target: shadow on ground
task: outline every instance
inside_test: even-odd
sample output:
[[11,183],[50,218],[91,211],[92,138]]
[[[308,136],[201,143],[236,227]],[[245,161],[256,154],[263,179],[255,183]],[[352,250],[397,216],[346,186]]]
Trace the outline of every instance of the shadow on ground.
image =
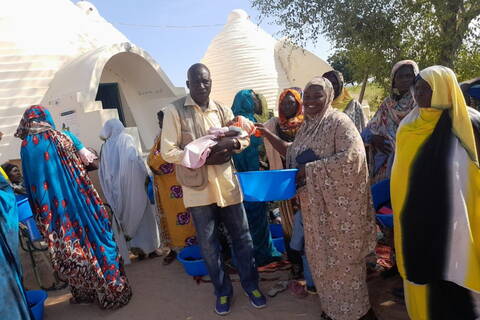
[[[103,319],[128,320],[140,319],[145,320],[198,320],[221,319],[213,313],[213,289],[210,283],[197,284],[193,279],[185,274],[182,267],[177,261],[168,266],[162,266],[162,259],[153,259],[134,263],[126,268],[134,294],[130,303],[122,309],[111,311],[103,311],[95,305],[72,305],[68,302],[70,295],[67,290],[49,292],[49,298],[46,303],[45,320],[78,320],[82,319],[89,320]],[[235,294],[233,302],[232,313],[225,318],[231,320],[281,320],[300,319],[304,320],[319,319],[321,310],[317,297],[311,295],[306,298],[297,298],[286,291],[268,300],[268,307],[261,310],[254,309],[249,303],[242,291],[239,282],[234,282]],[[380,320],[408,320],[403,303],[394,298],[390,293],[392,288],[397,287],[401,284],[400,279],[396,278],[385,280],[379,277],[373,277],[369,282],[370,294],[375,309]],[[288,275],[286,271],[273,274],[267,274],[263,277],[279,277],[285,280]],[[261,282],[261,287],[265,293],[276,282],[268,281]],[[27,283],[33,286],[32,279],[27,279]]]

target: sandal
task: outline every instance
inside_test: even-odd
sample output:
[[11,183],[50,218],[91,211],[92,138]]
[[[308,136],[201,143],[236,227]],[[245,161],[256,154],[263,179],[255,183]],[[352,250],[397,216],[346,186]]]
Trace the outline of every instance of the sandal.
[[170,251],[164,258],[162,264],[165,266],[170,264],[175,260],[177,255],[176,251],[172,250],[170,250]]
[[299,298],[304,298],[308,296],[308,294],[306,290],[305,291],[305,286],[295,280],[293,280],[289,282],[288,287],[291,293],[295,296]]
[[283,266],[279,261],[275,261],[268,264],[257,268],[257,271],[261,273],[262,272],[274,272],[279,270],[281,266]]
[[279,281],[269,290],[267,294],[271,297],[275,297],[278,293],[285,291],[288,287],[288,281]]
[[306,286],[306,290],[308,294],[313,295],[317,295],[317,290],[315,286],[309,287],[311,286]]
[[150,259],[152,259],[157,258],[162,256],[160,255],[155,251],[154,251],[148,255],[149,260]]

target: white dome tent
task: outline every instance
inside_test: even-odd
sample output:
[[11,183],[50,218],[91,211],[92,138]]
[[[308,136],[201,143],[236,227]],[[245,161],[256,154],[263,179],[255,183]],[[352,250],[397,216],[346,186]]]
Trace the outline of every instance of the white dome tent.
[[[184,94],[185,90],[174,86],[159,66],[147,53],[130,42],[126,37],[103,18],[92,4],[86,1],[80,1],[76,5],[68,0],[15,0],[3,5],[0,15],[0,129],[5,135],[0,144],[0,162],[19,158],[20,141],[12,136],[26,107],[41,103],[50,109],[58,127],[69,127],[86,145],[99,149],[101,142],[98,135],[104,122],[111,118],[119,117],[143,146],[149,149],[159,128],[154,116],[159,107]],[[108,102],[101,97],[104,90],[116,98]],[[141,123],[141,127],[138,133],[136,126]]]
[[235,94],[241,89],[252,89],[265,95],[270,109],[276,109],[278,96],[283,88],[294,87],[302,87],[315,76],[332,69],[326,62],[308,51],[294,46],[286,40],[277,40],[253,23],[244,10],[236,9],[229,14],[227,23],[218,35],[213,39],[201,62],[208,66],[211,72],[213,82],[212,93],[213,98],[227,105],[231,105]]

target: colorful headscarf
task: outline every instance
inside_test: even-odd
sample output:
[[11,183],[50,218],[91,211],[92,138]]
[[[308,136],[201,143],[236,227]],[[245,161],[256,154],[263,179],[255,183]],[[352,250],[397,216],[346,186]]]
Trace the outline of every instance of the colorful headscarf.
[[[280,134],[286,136],[281,136],[282,139],[288,141],[293,141],[294,138],[304,120],[304,112],[302,98],[302,92],[300,88],[290,88],[282,91],[279,98],[279,118],[278,127]],[[283,113],[280,107],[280,105],[285,98],[290,93],[294,98],[297,104],[297,108],[295,116],[288,119]]]
[[48,109],[45,108],[39,105],[33,105],[25,111],[18,127],[14,135],[14,136],[23,140],[27,135],[32,134],[40,133],[47,130],[52,129],[56,129],[55,124]]
[[455,73],[449,68],[442,66],[432,66],[421,71],[419,76],[429,84],[433,92],[432,96],[431,107],[435,109],[445,110],[449,110],[452,121],[452,128],[454,133],[461,142],[472,160],[478,165],[478,158],[472,124],[468,112],[465,100],[461,89],[457,81]]
[[236,117],[237,116],[240,115],[250,120],[250,121],[257,122],[254,116],[255,112],[255,102],[253,96],[254,92],[250,89],[246,89],[238,92],[235,96],[232,107],[232,111]]
[[253,92],[260,103],[262,112],[260,115],[256,114],[254,115],[256,119],[259,123],[264,123],[269,120],[270,116],[269,115],[268,104],[266,99],[264,95],[259,93]]
[[394,79],[396,73],[402,66],[407,65],[412,66],[415,76],[417,76],[419,71],[418,66],[414,61],[407,60],[397,62],[392,69],[391,75],[392,85],[392,94],[385,99],[382,103],[372,119],[369,122],[367,126],[372,134],[385,137],[391,144],[393,146],[395,142],[395,134],[402,119],[414,108],[416,104],[410,92],[403,95],[400,99],[393,93]]
[[310,86],[317,85],[322,87],[326,95],[324,110],[313,117],[306,117],[304,122],[297,134],[293,143],[289,149],[298,151],[298,153],[287,153],[287,164],[289,168],[297,168],[296,156],[301,152],[305,151],[307,147],[305,147],[312,138],[318,136],[321,126],[322,120],[326,112],[331,108],[331,104],[334,98],[334,90],[331,82],[327,79],[320,76],[317,76],[310,81],[305,88],[305,92]]
[[395,91],[396,91],[394,80],[395,82],[395,76],[397,72],[401,67],[406,66],[411,66],[413,70],[415,76],[419,74],[419,69],[418,65],[415,61],[411,60],[401,60],[394,65],[391,71],[391,94],[393,99],[397,100],[401,99],[401,95],[400,97]]
[[[265,117],[268,117],[268,108],[266,100],[263,95],[256,93],[250,89],[245,89],[239,91],[235,96],[232,107],[232,111],[236,117],[237,116],[240,115],[248,119],[253,122],[263,122]],[[255,115],[255,108],[256,102],[254,96],[258,99],[261,105],[262,111],[262,115]]]
[[344,84],[344,79],[342,73],[336,70],[332,70],[327,72],[322,76],[326,77],[327,75],[331,75],[335,76],[339,85],[340,94],[336,97],[332,103],[332,107],[337,109],[343,112],[349,104],[353,99],[350,95],[347,89]]

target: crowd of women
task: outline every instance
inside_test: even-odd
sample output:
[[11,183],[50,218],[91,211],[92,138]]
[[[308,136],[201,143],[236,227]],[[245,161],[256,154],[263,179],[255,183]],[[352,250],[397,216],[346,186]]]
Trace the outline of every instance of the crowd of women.
[[[266,100],[254,90],[241,90],[235,97],[231,112],[255,123],[263,137],[250,136],[250,146],[232,157],[237,171],[297,168],[297,197],[277,203],[286,241],[288,259],[305,278],[309,291],[316,291],[323,312],[320,318],[339,320],[376,319],[370,304],[366,278],[366,257],[374,251],[377,231],[370,189],[372,184],[391,178],[391,205],[394,212],[396,262],[405,287],[405,301],[410,318],[415,320],[438,319],[477,319],[480,315],[480,113],[468,107],[453,71],[446,67],[434,66],[420,71],[415,61],[399,61],[393,68],[391,90],[370,121],[363,112],[361,104],[350,96],[340,71],[332,71],[312,79],[304,88],[288,88],[279,95],[278,117],[268,118]],[[86,170],[95,158],[72,133],[57,130],[48,110],[40,106],[32,106],[26,110],[15,135],[22,140],[21,152],[23,181],[18,166],[4,165],[5,175],[0,175],[0,201],[2,208],[0,219],[0,260],[2,299],[9,308],[1,308],[0,317],[6,319],[30,319],[17,250],[18,230],[14,192],[28,195],[40,230],[48,246],[52,267],[69,286],[72,294],[71,303],[96,303],[107,310],[125,306],[133,294],[123,267],[129,262],[129,251],[153,258],[160,255],[159,247],[164,248],[164,265],[172,262],[178,249],[196,243],[195,228],[182,200],[182,189],[175,176],[175,166],[165,161],[160,153],[161,133],[146,160],[153,178],[155,208],[148,197],[145,186],[149,184],[149,173],[133,140],[119,120],[108,120],[100,135],[104,142],[101,153],[99,177],[108,207],[97,193]],[[262,202],[244,202],[257,266],[285,266],[285,259],[273,244],[269,229],[269,206]],[[158,112],[159,127],[162,131],[163,113]]]

